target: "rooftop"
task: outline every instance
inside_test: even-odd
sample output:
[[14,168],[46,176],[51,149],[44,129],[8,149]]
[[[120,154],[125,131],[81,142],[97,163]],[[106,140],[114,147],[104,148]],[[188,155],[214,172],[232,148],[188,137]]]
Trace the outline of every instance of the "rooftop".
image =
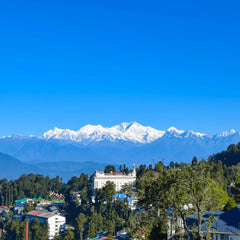
[[125,196],[125,194],[121,193],[115,193],[115,198],[117,199],[121,199],[123,202],[126,198],[128,201],[128,202],[132,202],[134,200],[130,197]]
[[[211,216],[214,216],[215,218],[211,226],[211,232],[219,232],[228,234],[232,234],[235,233],[240,234],[240,205],[238,205],[238,206],[226,212],[205,212],[204,216],[203,217],[202,227],[202,231],[206,232],[206,226],[204,222]],[[197,217],[194,213],[187,218],[187,222],[189,226],[193,224],[193,223],[197,223]]]
[[57,214],[55,214],[51,212],[47,212],[39,211],[33,210],[35,211],[32,211],[26,214],[28,216],[33,216],[42,218],[46,218],[47,219],[52,217],[56,215]]

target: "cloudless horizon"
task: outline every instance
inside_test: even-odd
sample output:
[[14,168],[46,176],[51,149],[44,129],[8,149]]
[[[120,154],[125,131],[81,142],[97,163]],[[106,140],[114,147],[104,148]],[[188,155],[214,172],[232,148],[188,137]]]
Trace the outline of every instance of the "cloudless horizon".
[[0,76],[1,80],[0,91],[0,137],[15,134],[30,135],[41,135],[48,130],[56,127],[77,130],[87,124],[100,125],[108,127],[125,122],[135,121],[163,131],[172,126],[178,129],[198,131],[212,134],[233,129],[240,132],[240,95],[239,91],[240,87],[240,2],[236,0],[224,1],[143,1],[79,1],[75,0],[65,1],[51,1],[9,0],[0,2],[0,25],[1,29],[0,48]]

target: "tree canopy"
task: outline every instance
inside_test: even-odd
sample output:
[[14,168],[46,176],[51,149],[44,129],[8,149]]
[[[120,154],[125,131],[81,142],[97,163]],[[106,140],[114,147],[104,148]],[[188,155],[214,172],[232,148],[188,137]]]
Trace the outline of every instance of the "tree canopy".
[[[197,166],[189,166],[179,169],[166,170],[168,169],[163,167],[157,178],[150,174],[144,176],[138,183],[139,204],[144,207],[153,218],[154,220],[152,228],[159,226],[159,222],[169,218],[168,217],[170,212],[175,216],[182,220],[182,227],[187,234],[192,236],[197,239],[203,239],[202,231],[201,230],[202,218],[205,211],[220,210],[224,204],[225,205],[229,199],[227,194],[218,183],[209,177],[203,161]],[[189,214],[196,213],[198,217],[197,231],[191,231],[187,225],[186,218]]]

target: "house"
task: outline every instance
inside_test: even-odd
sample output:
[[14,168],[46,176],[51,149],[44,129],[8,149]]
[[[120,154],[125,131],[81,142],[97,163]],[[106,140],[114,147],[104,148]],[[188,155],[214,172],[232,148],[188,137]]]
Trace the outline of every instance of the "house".
[[22,215],[23,213],[24,207],[14,207],[13,209],[14,215]]
[[146,232],[142,229],[141,228],[137,234],[136,233],[137,236],[131,239],[136,240],[144,240],[146,235]]
[[45,200],[40,197],[38,198],[27,198],[16,200],[15,201],[15,206],[18,207],[24,207],[27,202],[37,202],[35,201],[39,202],[43,202]]
[[[236,207],[231,209],[231,210],[224,212],[206,212],[204,213],[202,226],[201,224],[203,234],[206,234],[207,230],[207,227],[205,223],[210,216],[212,216],[213,220],[210,228],[210,232],[213,236],[213,239],[218,240],[239,240],[240,238],[240,204]],[[197,217],[196,215],[190,215],[187,220],[188,225],[189,224],[193,224],[195,220],[196,221]]]
[[10,211],[9,207],[5,206],[0,206],[0,216],[5,217]]
[[30,201],[32,199],[25,198],[23,199],[15,200],[15,206],[18,207],[24,207],[26,203]]
[[52,205],[56,206],[57,207],[63,207],[65,203],[65,200],[52,200]]
[[39,222],[43,224],[46,220],[48,222],[49,228],[48,232],[49,230],[48,236],[49,234],[49,239],[54,239],[55,235],[58,235],[64,233],[65,231],[66,218],[63,216],[57,215],[53,213],[49,212],[37,211],[35,210],[30,212],[25,215],[30,221],[30,222],[36,218],[38,218]]
[[2,211],[6,212],[9,212],[10,211],[9,207],[5,206],[0,206],[0,212],[4,212]]
[[117,200],[126,201],[127,199],[128,205],[131,209],[131,210],[135,210],[136,208],[136,200],[132,199],[134,198],[128,197],[124,194],[122,193],[117,193],[114,195],[114,199],[115,201]]
[[117,235],[118,239],[125,239],[129,238],[130,235],[129,232],[128,232],[124,229],[120,230],[118,233],[117,231]]
[[[203,235],[206,235],[208,227],[208,220],[211,216],[212,220],[212,221],[210,225],[209,232],[211,235],[213,240],[240,240],[240,204],[236,207],[231,209],[231,210],[224,212],[220,211],[210,212],[206,211],[203,216],[201,227]],[[197,226],[197,222],[198,218],[196,214],[192,214],[187,217],[187,225],[189,229],[190,231],[192,226],[195,224]],[[174,235],[170,236],[169,234],[168,239],[175,239]],[[178,222],[178,226],[182,227],[182,222]],[[188,235],[187,239],[192,240],[193,238],[189,236]],[[197,231],[197,227],[196,229],[195,231]]]
[[81,192],[79,191],[77,192],[73,192],[70,196],[73,201],[75,200],[78,201],[79,205],[81,205],[81,197],[80,199],[81,195]]
[[99,231],[100,232],[97,232],[95,237],[93,238],[86,238],[89,240],[93,240],[106,239],[107,237],[107,232],[103,232]]
[[59,211],[57,207],[53,205],[54,206],[48,206],[47,209],[49,212],[58,213],[59,213]]
[[65,198],[63,194],[59,193],[55,193],[54,191],[50,191],[49,193],[49,197],[52,199],[60,200],[64,200],[64,198]]
[[40,211],[47,211],[45,208],[46,204],[44,203],[39,203],[35,206],[35,210]]

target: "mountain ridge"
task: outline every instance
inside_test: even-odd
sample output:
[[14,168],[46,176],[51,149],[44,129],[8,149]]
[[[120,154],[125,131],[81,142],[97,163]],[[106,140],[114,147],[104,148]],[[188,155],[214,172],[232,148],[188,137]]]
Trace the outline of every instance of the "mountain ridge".
[[195,132],[190,130],[185,131],[171,127],[164,131],[158,130],[151,127],[147,127],[135,122],[130,123],[123,123],[109,128],[105,128],[100,125],[87,125],[81,128],[77,131],[55,128],[46,132],[40,137],[31,135],[25,136],[14,135],[9,137],[4,137],[0,138],[0,151],[8,154],[26,163],[63,162],[76,162],[80,163],[86,161],[111,164],[151,164],[153,160],[158,161],[164,158],[167,165],[170,161],[179,162],[191,162],[193,156],[200,158],[206,158],[210,155],[226,148],[231,144],[237,144],[240,140],[240,133],[233,130],[213,135],[204,133]]
[[79,143],[86,144],[108,140],[112,142],[120,140],[125,141],[136,143],[151,143],[167,135],[181,138],[185,138],[190,136],[205,137],[210,138],[208,139],[219,137],[227,137],[235,134],[239,135],[239,132],[233,130],[221,132],[213,135],[206,133],[195,132],[191,130],[179,130],[172,126],[166,130],[160,130],[153,128],[149,126],[144,126],[136,122],[124,123],[110,127],[104,127],[100,125],[92,125],[88,124],[76,131],[69,129],[62,129],[55,127],[47,131],[41,136],[33,136],[35,135],[24,136],[15,134],[7,137],[3,136],[0,139],[7,138],[37,138],[47,140],[59,140],[70,141]]

